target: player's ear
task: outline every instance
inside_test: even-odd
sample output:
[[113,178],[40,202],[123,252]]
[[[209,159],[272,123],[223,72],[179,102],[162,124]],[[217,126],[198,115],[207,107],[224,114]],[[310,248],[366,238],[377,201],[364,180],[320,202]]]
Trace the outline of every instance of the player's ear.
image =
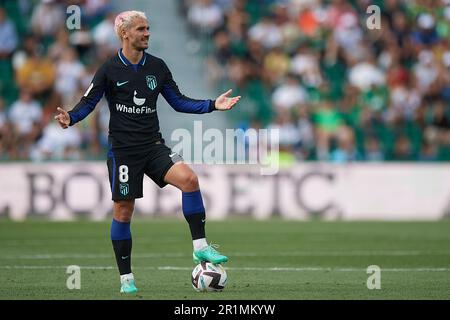
[[127,39],[128,38],[126,30],[123,28],[122,29],[120,32],[122,40],[125,39]]

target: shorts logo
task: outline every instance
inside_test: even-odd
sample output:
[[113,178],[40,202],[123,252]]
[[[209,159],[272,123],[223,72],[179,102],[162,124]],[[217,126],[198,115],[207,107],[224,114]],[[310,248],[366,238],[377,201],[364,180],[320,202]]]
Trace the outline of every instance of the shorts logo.
[[154,90],[157,86],[157,81],[155,76],[151,75],[147,75],[146,78],[147,86],[152,90]]
[[122,195],[126,196],[129,192],[129,187],[128,183],[121,183],[119,186],[119,190]]

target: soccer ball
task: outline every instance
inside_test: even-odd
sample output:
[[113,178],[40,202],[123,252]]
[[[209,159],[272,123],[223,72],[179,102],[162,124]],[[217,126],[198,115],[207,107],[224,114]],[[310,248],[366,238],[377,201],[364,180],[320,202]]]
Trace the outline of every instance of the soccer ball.
[[225,288],[227,280],[227,274],[225,270],[222,265],[218,264],[213,264],[209,262],[203,261],[194,268],[193,270],[191,279],[193,287],[196,291],[202,292],[211,291],[221,291]]

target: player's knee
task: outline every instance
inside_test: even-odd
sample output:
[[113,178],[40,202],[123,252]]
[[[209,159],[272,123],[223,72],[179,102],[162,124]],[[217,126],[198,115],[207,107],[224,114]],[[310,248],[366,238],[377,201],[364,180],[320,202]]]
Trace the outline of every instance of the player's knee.
[[114,207],[114,219],[115,219],[120,222],[130,222],[134,209],[134,205],[133,203],[123,202],[117,202]]
[[182,189],[183,192],[190,192],[195,191],[199,189],[199,183],[198,178],[196,174],[192,172],[192,173],[187,174],[184,178]]

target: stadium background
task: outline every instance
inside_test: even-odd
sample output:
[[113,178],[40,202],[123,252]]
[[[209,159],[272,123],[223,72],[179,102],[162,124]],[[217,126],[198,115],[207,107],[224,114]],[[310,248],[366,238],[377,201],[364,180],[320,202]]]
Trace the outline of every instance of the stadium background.
[[[204,0],[148,4],[138,0],[136,6],[147,12],[152,23],[152,45],[149,52],[165,57],[172,66],[182,88],[192,96],[213,97],[221,90],[230,87],[243,96],[242,107],[219,117],[207,119],[217,127],[267,127],[281,129],[282,152],[292,156],[291,161],[316,160],[336,162],[373,161],[450,161],[449,114],[449,69],[450,65],[448,1],[225,1],[210,1]],[[102,159],[105,155],[108,111],[103,100],[88,121],[61,136],[61,132],[53,130],[54,124],[51,120],[57,106],[72,107],[84,91],[99,63],[116,51],[119,45],[113,33],[113,16],[125,4],[103,1],[2,1],[0,108],[1,160],[59,160]],[[82,3],[82,30],[67,30],[65,7],[73,3]],[[167,138],[182,118],[184,128],[193,118],[166,112],[166,105],[159,107]],[[365,24],[369,16],[365,9],[372,3],[381,7],[381,29],[369,30]],[[178,119],[174,124],[165,120],[169,117]],[[202,80],[192,85],[191,77]]]
[[[93,113],[75,127],[62,131],[53,120],[57,106],[72,107],[88,86],[97,67],[120,46],[112,30],[115,13],[130,9],[145,11],[151,24],[150,53],[165,58],[183,92],[189,96],[211,98],[230,87],[243,98],[233,111],[204,116],[177,114],[160,98],[157,109],[164,138],[172,146],[171,133],[178,128],[193,130],[193,120],[202,120],[203,128],[279,128],[281,172],[273,177],[260,177],[257,166],[194,166],[200,177],[212,235],[239,259],[229,267],[237,284],[225,298],[247,298],[241,287],[252,286],[254,298],[450,298],[450,284],[440,277],[448,272],[448,216],[450,212],[450,48],[450,2],[446,0],[377,1],[303,0],[234,0],[112,1],[0,0],[0,175],[2,179],[0,198],[0,226],[4,258],[0,266],[15,282],[0,292],[0,298],[59,298],[68,292],[53,285],[51,293],[27,286],[34,269],[44,270],[38,284],[45,286],[54,269],[89,259],[91,277],[104,277],[108,291],[116,288],[98,269],[114,275],[113,260],[105,254],[111,206],[105,163],[109,111],[103,98]],[[160,240],[151,253],[137,246],[137,268],[153,270],[149,276],[159,290],[151,288],[146,298],[194,298],[180,273],[173,277],[185,289],[174,293],[157,281],[168,270],[190,270],[183,253],[190,252],[183,231],[180,197],[175,189],[168,187],[161,192],[146,180],[143,200],[138,201],[134,234],[144,243],[157,234]],[[378,295],[365,289],[365,268],[374,262],[387,267],[391,288]],[[373,3],[381,8],[381,29],[368,30],[366,8]],[[68,4],[81,6],[81,30],[67,30]],[[291,220],[403,220],[399,223],[376,222],[356,223],[282,222],[279,217]],[[304,287],[315,282],[317,291],[297,291],[296,282]],[[73,297],[109,298],[93,289],[87,294]],[[81,254],[76,242],[87,241],[93,246]],[[78,220],[56,227],[49,220]],[[161,253],[161,247],[175,248],[173,256]],[[279,271],[296,274],[288,281]],[[82,220],[86,217],[101,221],[99,225]],[[434,222],[407,222],[411,220],[438,220]],[[266,260],[271,249],[279,253]],[[337,283],[341,290],[328,290]],[[28,220],[18,224],[8,220]]]

